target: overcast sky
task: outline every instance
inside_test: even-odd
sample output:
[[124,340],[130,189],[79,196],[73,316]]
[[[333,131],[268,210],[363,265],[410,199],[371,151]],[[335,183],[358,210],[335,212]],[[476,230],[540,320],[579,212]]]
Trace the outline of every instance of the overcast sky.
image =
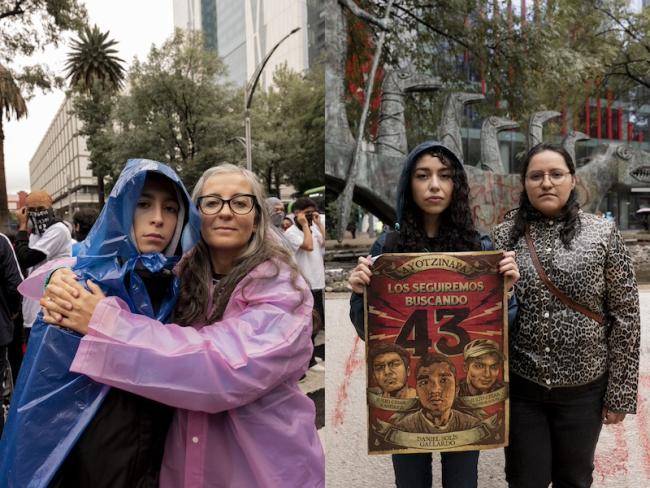
[[[135,56],[141,60],[145,58],[152,44],[159,45],[173,33],[173,21],[172,0],[85,0],[91,25],[96,23],[102,31],[110,30],[110,37],[120,42],[117,47],[121,57],[130,65]],[[21,190],[30,191],[29,172],[29,163],[64,99],[63,91],[57,91],[46,95],[38,94],[28,102],[28,117],[17,121],[4,122],[5,140],[5,163],[8,194],[14,194]],[[62,73],[66,54],[70,46],[64,45],[57,50],[53,49],[34,58],[41,62],[46,60],[53,69]]]

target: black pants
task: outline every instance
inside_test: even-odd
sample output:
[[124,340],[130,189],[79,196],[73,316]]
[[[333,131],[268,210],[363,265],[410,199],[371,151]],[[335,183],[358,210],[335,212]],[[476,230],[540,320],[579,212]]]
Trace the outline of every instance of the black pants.
[[[458,452],[441,453],[442,477],[442,488],[477,488],[477,465],[480,451],[465,451]],[[397,488],[432,488],[432,454],[399,454],[391,456],[394,469]]]
[[11,368],[14,385],[17,381],[17,378],[22,361],[23,355],[23,346],[26,342],[25,338],[22,313],[19,313],[17,317],[13,320],[14,328],[13,340],[8,346],[8,357]]
[[607,381],[606,375],[591,383],[582,386],[547,389],[511,373],[510,392],[510,443],[505,450],[506,462],[505,470],[509,488],[547,488],[552,481],[554,488],[579,488],[592,486],[595,451],[602,425],[602,410]]
[[312,339],[312,343],[314,346],[312,357],[309,364],[310,367],[316,364],[315,357],[319,357],[325,360],[325,349],[324,344],[316,347],[314,341],[316,336],[320,330],[324,330],[325,326],[324,307],[324,289],[314,290],[313,288],[311,291],[313,297],[314,303],[313,307],[316,317],[314,317],[313,324]]
[[[5,387],[4,381],[8,363],[7,358],[7,346],[0,346],[0,437],[4,427],[4,410],[2,406],[4,402],[4,398],[3,396]],[[12,381],[8,378],[6,378],[7,381]]]

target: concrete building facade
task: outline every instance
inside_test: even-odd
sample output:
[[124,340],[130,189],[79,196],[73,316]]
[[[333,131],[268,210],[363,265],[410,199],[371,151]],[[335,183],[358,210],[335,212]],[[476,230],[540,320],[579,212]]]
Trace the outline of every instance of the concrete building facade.
[[72,109],[72,102],[66,98],[56,114],[51,124],[29,163],[30,180],[32,190],[45,190],[51,195],[54,201],[54,208],[58,211],[59,215],[67,220],[71,220],[71,214],[83,207],[98,206],[97,181],[88,167],[89,161],[89,156],[84,137],[77,134],[81,124],[77,118],[70,113]]
[[174,0],[174,25],[179,28],[199,30],[203,32],[206,47],[215,50],[224,61],[228,69],[228,79],[238,86],[244,86],[268,51],[294,28],[298,27],[302,29],[285,41],[270,59],[260,78],[260,86],[265,89],[271,85],[273,73],[279,66],[285,63],[292,70],[302,72],[319,59],[324,49],[324,32],[325,28],[324,9],[320,1],[312,0]]

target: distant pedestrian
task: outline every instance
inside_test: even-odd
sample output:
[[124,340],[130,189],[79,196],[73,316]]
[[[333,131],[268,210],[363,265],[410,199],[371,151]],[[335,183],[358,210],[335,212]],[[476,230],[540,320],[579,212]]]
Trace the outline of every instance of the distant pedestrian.
[[290,227],[294,225],[292,220],[288,217],[284,217],[282,223],[282,230],[286,232]]
[[81,243],[86,237],[93,225],[97,219],[99,214],[97,210],[93,208],[82,208],[73,214],[73,237],[76,241],[72,246],[72,256],[75,257],[78,255]]
[[[295,225],[286,230],[285,235],[295,254],[295,258],[299,268],[309,284],[314,300],[314,310],[318,315],[318,323],[324,324],[324,294],[325,282],[324,259],[325,229],[322,223],[314,201],[305,197],[296,200],[293,206],[293,210],[295,217]],[[315,357],[324,357],[324,347],[322,351],[314,348],[314,353],[309,365],[315,370],[324,370],[324,366],[316,362]],[[312,339],[315,339],[318,330],[314,329]]]
[[276,197],[268,197],[265,201],[270,217],[272,225],[277,228],[280,229],[282,226],[283,219],[285,218],[285,212],[284,205],[280,199]]
[[[15,250],[17,258],[21,268],[26,269],[28,275],[47,262],[60,258],[71,256],[71,247],[72,241],[69,229],[61,220],[55,217],[51,196],[46,191],[38,190],[29,194],[26,199],[26,206],[19,210],[17,216],[19,228],[16,237]],[[24,299],[22,309],[26,339],[28,340],[32,326],[40,309],[38,302],[30,299]],[[31,228],[31,234],[27,231]]]
[[356,239],[356,235],[357,225],[355,220],[351,220],[348,224],[346,228],[346,230],[350,232],[352,237],[352,239]]

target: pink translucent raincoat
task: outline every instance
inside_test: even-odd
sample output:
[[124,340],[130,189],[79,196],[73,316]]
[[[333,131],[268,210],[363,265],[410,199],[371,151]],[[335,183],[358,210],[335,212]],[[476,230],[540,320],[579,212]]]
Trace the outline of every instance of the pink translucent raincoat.
[[312,297],[303,279],[298,277],[299,291],[292,285],[289,268],[281,263],[279,275],[271,279],[276,267],[268,261],[254,269],[235,289],[220,321],[207,326],[182,327],[174,324],[164,325],[154,319],[131,313],[120,299],[110,296],[99,303],[90,321],[88,334],[83,338],[70,370],[84,374],[97,381],[176,407],[176,412],[166,440],[160,483],[161,488],[256,487],[310,488],[324,486],[324,456],[315,425],[315,406],[299,389],[296,383],[305,371],[312,351],[311,336]]

